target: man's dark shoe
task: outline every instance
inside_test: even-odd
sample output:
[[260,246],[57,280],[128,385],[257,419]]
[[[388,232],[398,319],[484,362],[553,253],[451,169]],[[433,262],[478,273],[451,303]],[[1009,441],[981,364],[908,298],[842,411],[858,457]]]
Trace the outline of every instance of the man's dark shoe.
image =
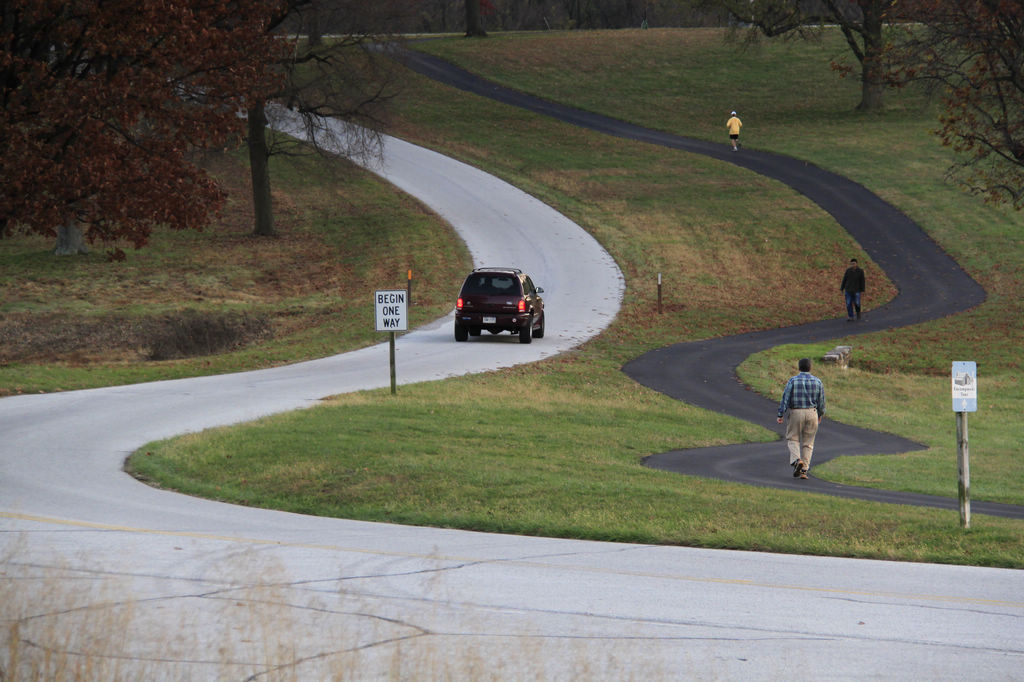
[[790,465],[794,468],[793,477],[799,477],[803,469],[801,460],[797,460]]

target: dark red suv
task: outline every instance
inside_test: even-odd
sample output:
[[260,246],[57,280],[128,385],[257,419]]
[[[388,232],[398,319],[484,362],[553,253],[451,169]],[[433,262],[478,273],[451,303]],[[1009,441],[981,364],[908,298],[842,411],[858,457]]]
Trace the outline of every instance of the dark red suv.
[[529,276],[514,268],[478,268],[469,275],[463,285],[456,303],[456,314],[454,326],[455,341],[466,341],[469,336],[478,336],[483,329],[493,334],[508,331],[519,335],[520,343],[530,343],[533,338],[543,338],[545,330],[544,302],[540,295],[544,289],[535,287]]

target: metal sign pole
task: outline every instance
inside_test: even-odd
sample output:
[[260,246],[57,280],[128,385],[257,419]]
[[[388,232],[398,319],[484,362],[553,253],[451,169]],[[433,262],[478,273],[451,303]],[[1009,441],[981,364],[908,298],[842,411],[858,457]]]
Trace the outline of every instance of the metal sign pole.
[[966,529],[970,527],[969,465],[968,419],[967,412],[957,412],[956,426],[958,447],[957,456],[959,482],[958,491],[961,526]]

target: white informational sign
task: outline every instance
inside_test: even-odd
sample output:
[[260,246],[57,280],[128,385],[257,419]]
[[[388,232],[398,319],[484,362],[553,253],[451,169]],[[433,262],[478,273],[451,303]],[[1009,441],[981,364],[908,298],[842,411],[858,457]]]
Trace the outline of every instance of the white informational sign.
[[375,292],[375,307],[376,331],[387,331],[394,332],[407,330],[408,326],[407,312],[408,308],[408,291],[401,290],[379,290]]
[[977,370],[975,361],[954,361],[952,365],[952,408],[954,412],[977,412]]

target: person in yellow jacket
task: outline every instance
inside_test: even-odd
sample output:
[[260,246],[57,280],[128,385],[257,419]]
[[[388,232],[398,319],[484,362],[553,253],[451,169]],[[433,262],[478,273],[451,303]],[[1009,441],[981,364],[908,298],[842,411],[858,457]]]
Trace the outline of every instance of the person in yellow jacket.
[[726,124],[729,131],[729,135],[732,143],[733,151],[738,151],[740,131],[742,127],[742,122],[738,117],[736,111],[732,111],[731,115]]

